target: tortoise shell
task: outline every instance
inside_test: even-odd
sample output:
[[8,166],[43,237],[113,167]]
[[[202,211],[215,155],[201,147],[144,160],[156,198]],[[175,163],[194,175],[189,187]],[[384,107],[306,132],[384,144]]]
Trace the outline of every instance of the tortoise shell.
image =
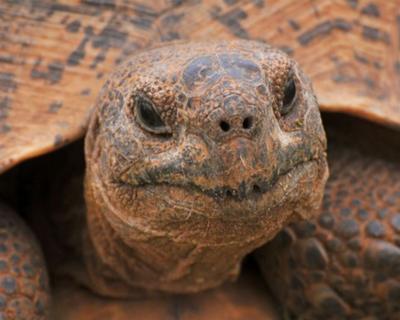
[[361,1],[353,0],[334,1],[324,0],[316,2],[305,0],[298,1],[258,0],[247,1],[233,0],[174,1],[170,0],[132,1],[113,0],[51,1],[42,0],[33,2],[0,2],[0,173],[24,160],[54,150],[82,136],[85,132],[89,114],[104,77],[131,54],[162,42],[181,39],[188,40],[218,38],[249,38],[267,42],[285,51],[300,63],[313,82],[322,110],[349,113],[386,125],[400,126],[400,89],[400,53],[400,0]]

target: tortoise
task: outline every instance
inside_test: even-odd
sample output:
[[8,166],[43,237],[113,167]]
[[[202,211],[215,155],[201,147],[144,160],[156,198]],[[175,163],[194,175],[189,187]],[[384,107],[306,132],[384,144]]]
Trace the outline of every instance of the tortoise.
[[[272,1],[102,1],[88,0],[69,4],[61,2],[0,3],[2,46],[0,78],[1,134],[1,172],[6,171],[24,160],[50,152],[79,138],[87,132],[85,191],[88,215],[81,209],[36,212],[28,218],[35,224],[41,214],[59,222],[72,220],[72,229],[59,224],[57,230],[78,257],[63,270],[98,293],[106,296],[123,297],[162,292],[193,292],[213,287],[237,276],[242,258],[257,247],[256,258],[272,290],[291,313],[306,319],[325,317],[352,319],[365,316],[393,319],[398,318],[399,284],[399,205],[396,185],[399,172],[398,161],[399,92],[395,89],[400,86],[399,31],[399,1],[284,2]],[[4,206],[3,233],[13,251],[5,253],[16,267],[1,282],[9,314],[24,318],[43,317],[48,303],[46,272],[38,245],[19,217],[9,222],[11,209]],[[288,223],[317,216],[327,175],[324,132],[310,82],[290,56],[297,60],[312,80],[322,110],[349,113],[379,124],[374,125],[343,115],[326,117],[332,177],[327,186],[323,207],[317,220],[291,225],[268,245],[263,245]],[[74,194],[81,189],[67,183],[63,195]],[[49,250],[51,241],[42,241],[45,252]],[[139,213],[133,217],[127,214],[126,208]],[[45,237],[44,228],[39,228],[38,237]],[[281,208],[272,213],[271,204]]]

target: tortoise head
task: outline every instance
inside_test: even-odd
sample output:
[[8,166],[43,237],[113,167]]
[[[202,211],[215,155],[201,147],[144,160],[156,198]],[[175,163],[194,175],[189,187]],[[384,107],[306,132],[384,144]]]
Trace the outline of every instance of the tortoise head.
[[316,100],[309,82],[296,63],[285,54],[264,44],[249,41],[219,42],[210,43],[181,43],[157,48],[138,54],[116,71],[105,84],[98,98],[86,140],[86,153],[87,169],[86,182],[89,213],[94,206],[125,242],[129,243],[153,237],[171,239],[176,243],[195,243],[202,246],[238,245],[237,261],[245,254],[269,239],[287,223],[297,217],[309,218],[319,207],[327,174],[326,153],[326,140]]

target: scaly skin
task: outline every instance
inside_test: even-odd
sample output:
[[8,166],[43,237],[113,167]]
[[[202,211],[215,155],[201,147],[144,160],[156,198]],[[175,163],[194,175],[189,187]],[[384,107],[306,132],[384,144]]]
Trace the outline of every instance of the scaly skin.
[[[309,82],[299,69],[296,63],[285,54],[264,44],[248,41],[220,42],[184,43],[161,47],[138,54],[117,70],[108,80],[99,95],[86,138],[86,164],[85,193],[87,208],[87,229],[84,236],[84,258],[91,288],[102,295],[121,297],[134,296],[140,288],[152,292],[194,292],[213,287],[237,277],[243,257],[269,240],[288,222],[312,216],[319,207],[327,174],[325,134],[321,122],[317,104]],[[154,108],[160,119],[149,124],[149,115],[140,110]]]
[[[94,292],[105,296],[126,297],[164,292],[182,293],[195,292],[216,286],[237,277],[243,257],[272,238],[287,223],[303,218],[310,218],[319,208],[327,175],[326,141],[317,104],[309,82],[295,63],[285,54],[264,44],[248,41],[174,44],[137,54],[110,77],[99,95],[87,134],[85,147],[86,161],[85,189],[87,224],[82,227],[69,223],[69,218],[81,221],[76,212],[70,216],[62,214],[62,210],[43,207],[42,213],[57,216],[60,231],[44,228],[58,235],[70,234],[63,240],[66,245],[75,244],[78,253],[82,253],[87,276],[82,273],[74,273],[78,280],[91,287]],[[64,192],[62,201],[51,199],[58,206],[69,199],[70,193]],[[23,307],[24,318],[33,318],[30,309]],[[76,244],[77,233],[83,229],[82,237]],[[77,271],[67,264],[66,273]],[[15,296],[10,296],[6,302],[11,305]],[[49,249],[55,242],[45,240]],[[62,184],[58,184],[52,192],[58,192]]]
[[275,240],[257,252],[259,262],[268,283],[285,308],[297,319],[307,320],[322,319],[339,320],[368,319],[391,320],[400,319],[400,173],[400,147],[399,132],[391,131],[353,121],[349,122],[341,116],[328,122],[329,158],[331,176],[327,183],[322,210],[317,218],[308,222],[296,223],[284,229]]
[[0,319],[21,320],[27,319],[38,320],[43,320],[47,318],[50,299],[50,293],[46,268],[40,247],[32,233],[17,214],[11,209],[0,203]]

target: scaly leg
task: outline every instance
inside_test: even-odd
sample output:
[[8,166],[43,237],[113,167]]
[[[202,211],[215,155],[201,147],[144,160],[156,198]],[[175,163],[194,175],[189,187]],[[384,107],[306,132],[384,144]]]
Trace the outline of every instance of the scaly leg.
[[288,311],[300,319],[370,319],[392,320],[400,319],[400,136],[399,132],[389,131],[384,135],[382,130],[371,125],[357,127],[354,131],[350,131],[351,124],[346,127],[340,126],[328,130],[328,135],[331,139],[329,150],[331,176],[327,185],[321,214],[314,221],[295,224],[287,228],[270,244],[259,250],[257,254],[261,269],[273,291]]
[[3,204],[0,204],[0,319],[30,319],[34,320],[47,319],[50,299],[48,277],[44,261],[40,247],[32,232],[28,228],[19,216],[11,209]]

